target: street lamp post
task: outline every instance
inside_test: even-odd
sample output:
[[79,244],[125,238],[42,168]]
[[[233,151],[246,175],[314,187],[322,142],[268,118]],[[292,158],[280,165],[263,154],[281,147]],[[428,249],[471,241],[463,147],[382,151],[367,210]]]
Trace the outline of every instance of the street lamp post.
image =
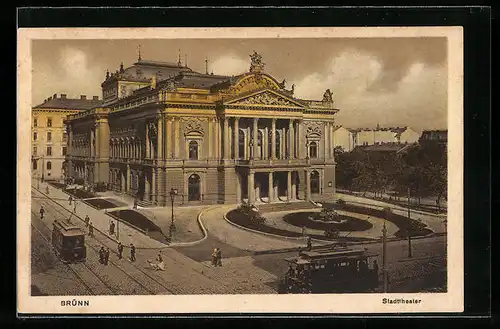
[[43,155],[41,156],[42,162],[42,171],[41,182],[45,181],[44,180],[44,166],[45,168],[44,163],[44,157]]
[[388,289],[388,283],[387,270],[388,272],[387,263],[387,245],[386,236],[387,232],[386,225],[386,221],[384,221],[384,224],[382,230],[382,240],[383,250],[382,254],[383,260],[382,264],[383,268],[382,272],[383,276],[383,285],[384,293],[387,293]]
[[174,202],[175,198],[178,194],[178,190],[173,188],[172,187],[170,191],[171,203],[171,220],[170,231],[174,231],[175,230],[174,217]]
[[408,218],[409,222],[408,237],[408,257],[411,258],[412,256],[412,249],[411,240],[412,228],[413,226],[412,221],[410,217],[410,208],[411,204],[410,193],[410,188],[408,188]]

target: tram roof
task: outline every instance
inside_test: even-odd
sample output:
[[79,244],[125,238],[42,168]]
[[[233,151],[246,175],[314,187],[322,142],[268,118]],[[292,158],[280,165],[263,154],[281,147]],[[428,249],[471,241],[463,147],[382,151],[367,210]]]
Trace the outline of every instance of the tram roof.
[[80,236],[84,234],[84,233],[81,228],[77,227],[77,226],[58,221],[54,221],[54,225],[63,235],[68,236]]

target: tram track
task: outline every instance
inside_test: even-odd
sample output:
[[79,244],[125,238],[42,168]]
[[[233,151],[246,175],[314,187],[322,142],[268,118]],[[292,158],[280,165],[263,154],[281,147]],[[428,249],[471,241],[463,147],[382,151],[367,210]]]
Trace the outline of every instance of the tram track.
[[[161,282],[137,266],[131,263],[118,263],[110,260],[109,263],[117,269],[129,279],[141,288],[127,294],[133,294],[138,295],[145,294],[149,295],[176,294]],[[46,200],[38,199],[38,201],[54,211],[51,212],[55,219],[65,221],[67,220],[67,215],[57,208],[56,205],[60,208],[63,208],[66,213],[71,213],[71,219],[77,219],[84,224],[84,220],[70,211],[58,204],[54,205],[53,202],[47,202],[51,198],[46,198]],[[110,247],[96,238],[93,239],[97,242],[97,246],[88,242],[85,244],[98,254],[100,246]],[[113,248],[109,248],[115,256],[119,254]],[[102,234],[105,238],[110,239],[105,234],[94,228],[94,230]],[[89,268],[87,264],[82,263],[95,274],[96,269],[93,270]],[[120,285],[119,290],[124,289]],[[135,273],[137,275],[132,275],[131,273]],[[35,191],[40,192],[32,187]]]
[[[93,272],[90,268],[83,263],[75,264],[68,264],[61,261],[61,263],[73,273],[78,280],[85,288],[91,295],[114,295],[116,294],[105,282],[101,280],[97,274]],[[46,235],[42,233],[40,229],[32,222],[31,225],[34,229],[45,242],[50,246],[51,250],[55,250],[54,249],[51,242]],[[46,228],[50,228],[46,224],[42,222],[42,223]],[[32,211],[31,212],[36,218],[37,214]],[[92,281],[92,284],[87,283]],[[53,253],[57,256],[56,252]]]

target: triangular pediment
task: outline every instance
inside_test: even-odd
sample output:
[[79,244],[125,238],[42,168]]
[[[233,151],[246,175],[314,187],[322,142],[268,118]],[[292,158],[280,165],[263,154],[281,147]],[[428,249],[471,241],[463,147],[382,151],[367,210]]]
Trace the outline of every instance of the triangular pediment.
[[304,105],[292,99],[271,90],[267,89],[251,94],[240,97],[234,98],[224,103],[227,105],[260,106],[274,106],[296,108],[304,108]]

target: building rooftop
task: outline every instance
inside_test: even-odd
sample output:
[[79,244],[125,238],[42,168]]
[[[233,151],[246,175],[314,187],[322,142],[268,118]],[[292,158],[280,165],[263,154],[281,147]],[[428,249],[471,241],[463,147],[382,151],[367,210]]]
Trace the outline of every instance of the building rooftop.
[[44,108],[58,109],[86,110],[102,105],[102,100],[99,100],[97,95],[91,99],[87,99],[86,95],[81,95],[79,99],[71,99],[67,98],[65,94],[61,94],[58,98],[56,94],[46,99],[42,104],[40,104],[34,107],[34,109],[46,109]]

